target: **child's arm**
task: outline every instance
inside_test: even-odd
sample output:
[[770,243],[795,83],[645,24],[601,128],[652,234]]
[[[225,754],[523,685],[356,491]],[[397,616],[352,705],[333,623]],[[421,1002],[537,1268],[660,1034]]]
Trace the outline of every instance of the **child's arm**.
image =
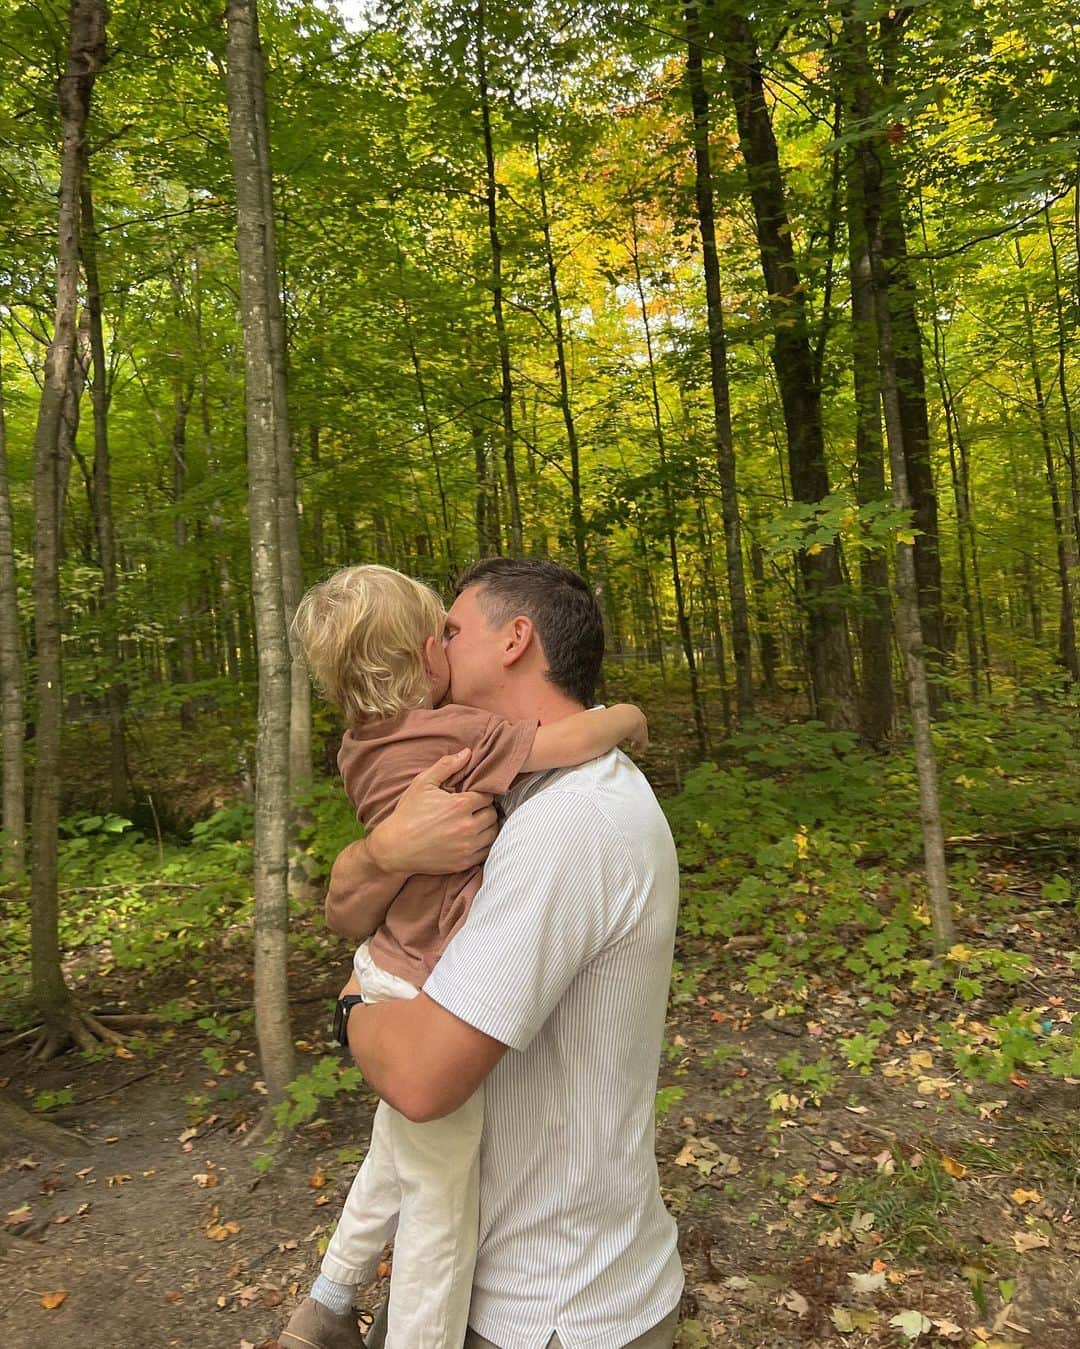
[[608,708],[583,711],[537,729],[532,749],[521,771],[530,772],[578,765],[607,752],[624,740],[629,741],[632,748],[642,750],[648,746],[648,729],[644,714],[635,705],[619,704]]

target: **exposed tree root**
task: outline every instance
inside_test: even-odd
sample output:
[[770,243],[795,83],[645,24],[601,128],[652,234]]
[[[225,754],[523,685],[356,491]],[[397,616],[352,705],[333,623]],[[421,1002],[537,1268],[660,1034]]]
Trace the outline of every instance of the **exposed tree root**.
[[100,1044],[121,1045],[124,1037],[93,1014],[82,1011],[70,1004],[66,1009],[57,1016],[49,1017],[37,1030],[37,1036],[30,1050],[30,1056],[46,1063],[72,1047],[88,1052],[96,1050]]
[[20,1140],[25,1143],[59,1155],[74,1156],[85,1152],[90,1145],[78,1135],[43,1119],[38,1118],[8,1102],[0,1099],[0,1133]]

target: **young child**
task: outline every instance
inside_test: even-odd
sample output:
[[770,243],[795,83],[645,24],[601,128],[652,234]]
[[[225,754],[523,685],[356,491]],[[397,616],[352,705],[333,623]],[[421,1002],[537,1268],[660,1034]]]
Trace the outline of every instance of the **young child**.
[[[647,743],[647,726],[640,709],[627,705],[584,711],[547,726],[506,720],[477,708],[442,703],[451,677],[443,643],[445,610],[431,589],[387,567],[370,565],[345,568],[304,595],[294,620],[311,672],[325,694],[343,713],[348,726],[337,758],[344,785],[364,827],[373,827],[389,814],[414,776],[442,756],[470,747],[471,759],[450,786],[497,796],[506,792],[519,774],[582,764],[626,741],[642,749]],[[395,1239],[385,1349],[461,1349],[467,1326],[478,1225],[478,1159],[484,1096],[482,1087],[464,1106],[443,1119],[416,1125],[380,1102],[367,1155],[351,1188],[315,1284],[278,1339],[282,1349],[360,1349],[363,1343],[351,1310],[356,1288],[371,1279],[386,1242]],[[480,866],[451,876],[413,875],[394,898],[379,929],[356,952],[353,969],[365,1002],[415,997],[451,937],[463,923],[482,880]]]

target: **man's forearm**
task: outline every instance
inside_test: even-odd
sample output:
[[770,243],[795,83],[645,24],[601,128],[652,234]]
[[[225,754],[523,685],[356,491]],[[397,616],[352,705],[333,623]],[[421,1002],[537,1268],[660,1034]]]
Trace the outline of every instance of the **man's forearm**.
[[354,1007],[348,1021],[349,1049],[366,1080],[383,1100],[415,1123],[443,1117],[460,1107],[470,1097],[505,1052],[505,1046],[462,1021],[421,993],[415,998]]
[[389,873],[379,867],[372,856],[369,841],[365,838],[348,845],[338,856],[333,865],[325,903],[325,921],[331,930],[353,940],[363,940],[375,932],[406,878],[405,874]]

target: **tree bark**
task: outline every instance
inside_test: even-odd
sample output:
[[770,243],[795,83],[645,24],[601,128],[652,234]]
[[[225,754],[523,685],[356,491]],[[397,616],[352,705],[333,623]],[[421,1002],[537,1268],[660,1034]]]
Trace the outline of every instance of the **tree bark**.
[[[939,954],[949,950],[956,941],[948,885],[940,806],[937,761],[932,739],[929,688],[919,606],[919,594],[913,546],[898,539],[895,558],[898,634],[905,662],[919,792],[921,829],[934,947]],[[896,510],[911,513],[913,509],[907,478],[907,464],[904,453],[904,428],[891,323],[888,277],[883,253],[880,219],[868,219],[880,359],[882,399],[892,481],[892,503]]]
[[[729,2],[718,7],[717,37],[724,57],[725,80],[735,108],[741,152],[745,161],[761,261],[774,328],[773,359],[785,422],[792,493],[797,501],[814,505],[830,494],[820,404],[806,317],[805,293],[796,268],[779,157],[766,100],[758,46],[750,21]],[[832,729],[855,729],[859,722],[848,633],[838,541],[814,550],[800,549],[797,560],[803,581],[810,670],[816,713]]]
[[34,443],[34,563],[33,584],[36,678],[35,758],[32,795],[31,909],[31,998],[44,1023],[43,1053],[54,1054],[71,1036],[71,1003],[60,965],[57,880],[58,817],[61,764],[62,681],[60,594],[59,590],[60,464],[65,402],[70,394],[75,353],[79,269],[80,187],[86,127],[94,81],[104,61],[106,12],[99,0],[73,0],[70,12],[66,67],[57,85],[63,135],[60,165],[55,323],[46,363]]
[[7,878],[22,873],[25,863],[25,832],[26,822],[24,734],[23,666],[17,602],[17,573],[14,548],[14,533],[7,464],[6,426],[4,412],[2,359],[0,361],[0,771],[3,777],[3,794],[0,827],[3,831],[3,843],[0,849],[0,876]]
[[128,809],[129,790],[124,722],[125,689],[122,681],[117,608],[118,586],[108,425],[110,395],[103,329],[102,298],[97,259],[97,242],[92,187],[89,174],[89,159],[84,146],[84,160],[80,182],[81,220],[80,250],[86,282],[86,303],[93,374],[90,387],[94,434],[94,455],[92,503],[101,578],[102,653],[109,682],[105,696],[109,736],[110,809],[120,815]]
[[311,683],[303,657],[302,646],[292,629],[292,621],[304,589],[299,533],[297,489],[290,430],[288,399],[288,344],[280,286],[271,159],[265,87],[265,65],[261,47],[257,47],[251,64],[252,106],[255,120],[254,137],[258,157],[259,183],[263,198],[265,265],[272,372],[273,421],[277,476],[278,539],[285,619],[290,661],[289,785],[292,797],[311,780]]
[[736,465],[732,431],[723,302],[715,227],[715,211],[710,142],[710,105],[703,72],[701,25],[696,4],[688,4],[684,11],[688,43],[686,74],[692,109],[696,205],[702,245],[715,453],[719,478],[725,546],[725,559],[732,620],[732,644],[736,675],[736,702],[740,722],[754,715],[753,674],[747,592],[741,538]]
[[675,504],[667,458],[648,309],[640,264],[636,214],[631,214],[632,258],[645,338],[651,395],[651,405],[660,466],[662,499],[664,506],[664,521],[676,608],[677,622],[688,670],[696,739],[699,752],[703,757],[707,751],[707,735],[695,653],[687,610],[679,558]]
[[[1070,564],[1070,545],[1068,517],[1059,488],[1047,413],[1044,389],[1035,340],[1034,324],[1030,300],[1025,288],[1022,293],[1026,339],[1052,514],[1060,590],[1059,657],[1072,682],[1080,684],[1080,654],[1076,633],[1076,615]],[[1025,267],[1019,240],[1014,240],[1018,269]]]
[[[857,141],[848,147],[846,172],[853,371],[856,424],[856,496],[860,507],[884,500],[887,495],[881,422],[879,359],[871,258],[866,219],[865,142]],[[859,628],[861,666],[860,719],[862,737],[871,745],[882,746],[891,735],[894,707],[891,654],[892,628],[887,552],[884,547],[861,549],[859,564],[861,610]],[[865,131],[868,103],[858,62],[848,70],[845,92],[852,128]],[[844,39],[849,46],[865,40],[864,26],[846,20]]]
[[492,301],[499,356],[504,466],[510,517],[511,551],[516,556],[521,556],[523,544],[522,522],[517,480],[513,412],[513,393],[508,333],[506,328],[503,300],[502,260],[503,250],[498,228],[498,194],[491,116],[490,86],[488,82],[486,18],[485,0],[477,0],[476,68],[485,160],[485,194],[492,267]]
[[[904,453],[917,533],[914,552],[923,634],[926,643],[932,711],[941,705],[944,689],[933,677],[944,669],[949,646],[942,608],[942,583],[937,499],[933,476],[922,342],[917,313],[915,283],[910,271],[899,174],[881,112],[892,96],[888,71],[880,81],[870,65],[865,38],[865,25],[851,24],[852,29],[862,28],[863,40],[855,44],[849,56],[856,61],[867,100],[865,113],[876,118],[878,135],[864,143],[864,180],[873,208],[879,211],[882,258],[890,308]],[[887,40],[900,31],[899,25],[885,21],[882,26]]]
[[533,122],[533,144],[541,209],[541,216],[549,293],[552,305],[556,350],[556,364],[559,381],[559,405],[565,428],[570,463],[571,523],[578,571],[585,580],[589,580],[588,540],[582,504],[579,438],[571,400],[565,325],[552,239],[545,178],[538,122]]
[[275,422],[275,371],[270,303],[273,217],[267,215],[266,160],[259,149],[259,128],[266,118],[255,109],[261,83],[256,69],[261,60],[256,0],[229,0],[227,11],[227,89],[231,149],[237,200],[237,243],[244,350],[249,526],[258,673],[258,727],[256,745],[255,897],[255,1019],[261,1067],[271,1105],[281,1100],[296,1068],[287,1002],[287,849],[289,814],[289,742],[290,677],[280,548],[279,467]]

